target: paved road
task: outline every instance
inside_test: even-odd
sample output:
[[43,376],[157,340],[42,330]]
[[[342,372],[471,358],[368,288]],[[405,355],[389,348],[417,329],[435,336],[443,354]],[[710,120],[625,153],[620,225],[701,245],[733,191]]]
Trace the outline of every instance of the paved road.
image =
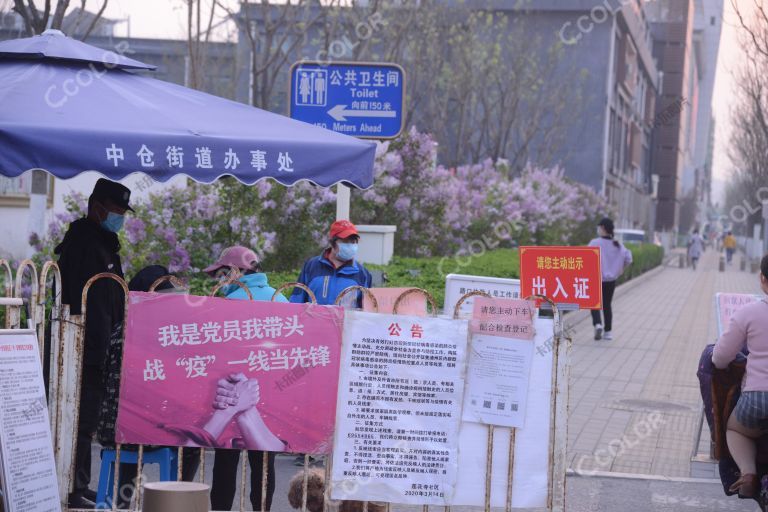
[[718,270],[718,254],[712,249],[704,254],[698,270],[670,267],[619,287],[614,304],[614,341],[594,341],[590,320],[576,324],[571,359],[568,459],[570,468],[576,469],[683,477],[691,476],[690,461],[701,412],[701,399],[696,373],[699,356],[704,346],[716,339],[714,296],[716,292],[758,293],[760,288],[757,276],[740,270],[736,260],[724,273]]

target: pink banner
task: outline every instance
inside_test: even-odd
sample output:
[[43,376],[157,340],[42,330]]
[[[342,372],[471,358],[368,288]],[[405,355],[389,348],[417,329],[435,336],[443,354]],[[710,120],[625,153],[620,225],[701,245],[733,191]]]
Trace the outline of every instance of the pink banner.
[[123,362],[116,439],[120,443],[231,448],[318,454],[330,453],[334,428],[338,381],[343,311],[342,307],[225,299],[221,298],[130,292]]

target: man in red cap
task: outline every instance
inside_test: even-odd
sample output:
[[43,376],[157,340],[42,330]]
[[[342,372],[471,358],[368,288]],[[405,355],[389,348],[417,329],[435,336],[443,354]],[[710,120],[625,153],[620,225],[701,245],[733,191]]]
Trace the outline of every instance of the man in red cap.
[[[319,305],[333,305],[341,292],[351,286],[361,286],[369,288],[372,282],[372,277],[368,270],[360,263],[355,260],[360,236],[354,224],[347,220],[337,220],[331,226],[329,234],[329,244],[321,255],[311,258],[305,263],[297,281],[311,288]],[[289,300],[294,303],[305,303],[310,301],[308,294],[300,288],[295,288]],[[300,466],[304,464],[304,459],[301,455],[294,460],[295,465]],[[362,294],[358,294],[356,303],[358,308],[362,308]]]
[[[297,281],[306,285],[313,291],[319,304],[328,305],[334,304],[339,294],[345,289],[351,286],[371,287],[372,278],[371,274],[362,264],[356,261],[357,250],[360,236],[354,224],[347,220],[338,220],[331,225],[329,236],[329,244],[322,254],[312,258],[305,263]],[[303,290],[296,287],[289,301],[296,303],[302,303],[309,302],[309,295]],[[358,307],[362,308],[362,294],[358,294],[357,303]]]

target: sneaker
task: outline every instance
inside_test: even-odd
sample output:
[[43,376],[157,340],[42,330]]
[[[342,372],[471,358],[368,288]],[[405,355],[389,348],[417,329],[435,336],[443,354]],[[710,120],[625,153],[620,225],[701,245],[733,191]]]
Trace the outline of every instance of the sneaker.
[[595,331],[594,338],[596,340],[601,340],[603,332],[603,328],[601,324],[598,324],[594,326]]
[[609,341],[613,339],[612,332],[610,331],[605,331],[602,337],[603,340],[605,340]]
[[87,499],[81,494],[76,494],[74,493],[69,495],[68,504],[68,508],[73,509],[95,509],[96,505],[93,501]]

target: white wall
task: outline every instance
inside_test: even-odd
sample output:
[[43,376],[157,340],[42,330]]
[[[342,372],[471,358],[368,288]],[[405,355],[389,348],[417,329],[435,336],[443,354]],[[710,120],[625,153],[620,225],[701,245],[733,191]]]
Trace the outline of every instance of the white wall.
[[20,259],[26,256],[28,245],[28,235],[27,231],[28,211],[26,208],[13,207],[0,207],[0,258],[7,259]]

